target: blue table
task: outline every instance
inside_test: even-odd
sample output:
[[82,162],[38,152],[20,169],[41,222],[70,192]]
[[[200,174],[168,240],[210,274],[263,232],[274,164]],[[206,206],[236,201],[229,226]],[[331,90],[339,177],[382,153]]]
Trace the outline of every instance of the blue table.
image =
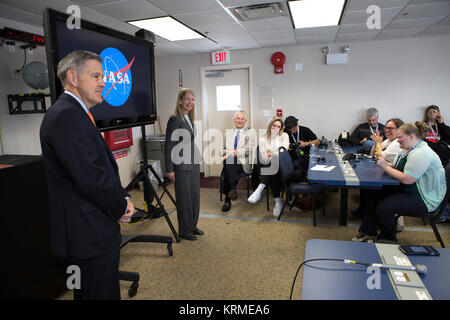
[[[355,188],[364,189],[375,188],[379,189],[386,185],[399,185],[399,181],[389,176],[374,162],[370,162],[370,158],[364,156],[359,162],[353,161],[350,162],[359,181],[357,185],[351,184],[346,180],[342,171],[340,168],[339,162],[335,152],[328,152],[328,149],[319,149],[318,155],[325,158],[325,161],[316,161],[310,159],[307,177],[308,181],[314,183],[322,183],[327,186],[334,187],[338,187],[340,190],[340,212],[339,225],[343,226],[347,226],[348,198],[348,188]],[[336,167],[330,172],[316,171],[309,170],[317,164],[322,164]],[[342,150],[346,153],[356,153],[359,147],[355,147],[343,147]]]
[[[372,275],[366,272],[366,266],[330,261],[317,261],[304,264],[302,292],[302,299],[312,300],[396,300],[397,297],[391,284],[386,270],[380,270],[381,282],[380,289],[367,289],[367,279]],[[349,259],[366,263],[383,263],[374,244],[342,241],[312,239],[306,242],[305,260],[321,258]],[[450,278],[448,274],[448,267],[450,263],[450,249],[435,248],[440,252],[440,256],[407,256],[413,265],[422,264],[428,266],[428,273],[419,276],[434,300],[450,300]]]

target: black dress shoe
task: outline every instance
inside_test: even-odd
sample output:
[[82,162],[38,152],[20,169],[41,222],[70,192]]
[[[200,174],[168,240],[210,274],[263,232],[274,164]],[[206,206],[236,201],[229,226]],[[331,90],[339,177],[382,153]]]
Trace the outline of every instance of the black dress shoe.
[[198,239],[197,238],[195,235],[192,234],[190,235],[184,235],[180,234],[180,236],[179,234],[180,238],[193,241]]
[[224,205],[223,205],[221,210],[222,212],[226,212],[230,210],[231,208],[231,202],[229,201],[225,201]]
[[204,235],[204,231],[201,230],[196,227],[194,229],[194,234],[197,235]]

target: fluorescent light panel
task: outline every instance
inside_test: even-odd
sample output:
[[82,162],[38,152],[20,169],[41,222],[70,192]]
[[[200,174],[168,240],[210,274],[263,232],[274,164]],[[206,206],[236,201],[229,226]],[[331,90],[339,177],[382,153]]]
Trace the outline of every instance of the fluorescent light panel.
[[132,21],[128,21],[128,23],[141,29],[145,29],[150,31],[157,35],[170,41],[188,40],[195,39],[203,38],[205,37],[184,25],[171,17],[167,16],[168,17],[164,17],[148,19]]
[[333,26],[338,25],[342,12],[344,8],[345,0],[302,0],[298,1],[288,1],[295,28],[307,28],[329,26]]

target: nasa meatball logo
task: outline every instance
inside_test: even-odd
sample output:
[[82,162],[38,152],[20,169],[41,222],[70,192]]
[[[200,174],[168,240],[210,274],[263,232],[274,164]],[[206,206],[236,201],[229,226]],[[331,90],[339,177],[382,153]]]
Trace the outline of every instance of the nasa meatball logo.
[[132,89],[132,82],[131,67],[134,61],[134,56],[129,63],[122,52],[115,48],[110,47],[103,50],[100,55],[103,60],[102,65],[104,75],[103,79],[105,84],[102,94],[104,100],[113,106],[122,106],[128,99]]

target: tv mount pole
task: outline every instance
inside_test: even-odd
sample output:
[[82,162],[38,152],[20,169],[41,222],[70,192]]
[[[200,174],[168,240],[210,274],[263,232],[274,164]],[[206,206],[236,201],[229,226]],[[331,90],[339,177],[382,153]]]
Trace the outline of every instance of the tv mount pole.
[[[176,207],[176,202],[170,193],[165,186],[163,182],[152,166],[148,165],[148,161],[146,145],[146,136],[145,125],[141,125],[142,145],[142,156],[143,160],[140,166],[140,170],[131,181],[126,188],[127,189],[134,185],[134,184],[140,180],[144,181],[143,182],[144,190],[144,200],[147,206],[148,211],[152,206],[153,197],[157,200],[157,205],[155,208],[160,208],[163,216],[164,216],[178,244],[181,240],[174,227],[161,201],[161,199],[165,192],[167,194]],[[157,179],[159,184],[163,187],[164,191],[163,195],[159,197],[152,185],[148,173],[149,168],[156,179]],[[144,210],[138,209],[142,212]]]

